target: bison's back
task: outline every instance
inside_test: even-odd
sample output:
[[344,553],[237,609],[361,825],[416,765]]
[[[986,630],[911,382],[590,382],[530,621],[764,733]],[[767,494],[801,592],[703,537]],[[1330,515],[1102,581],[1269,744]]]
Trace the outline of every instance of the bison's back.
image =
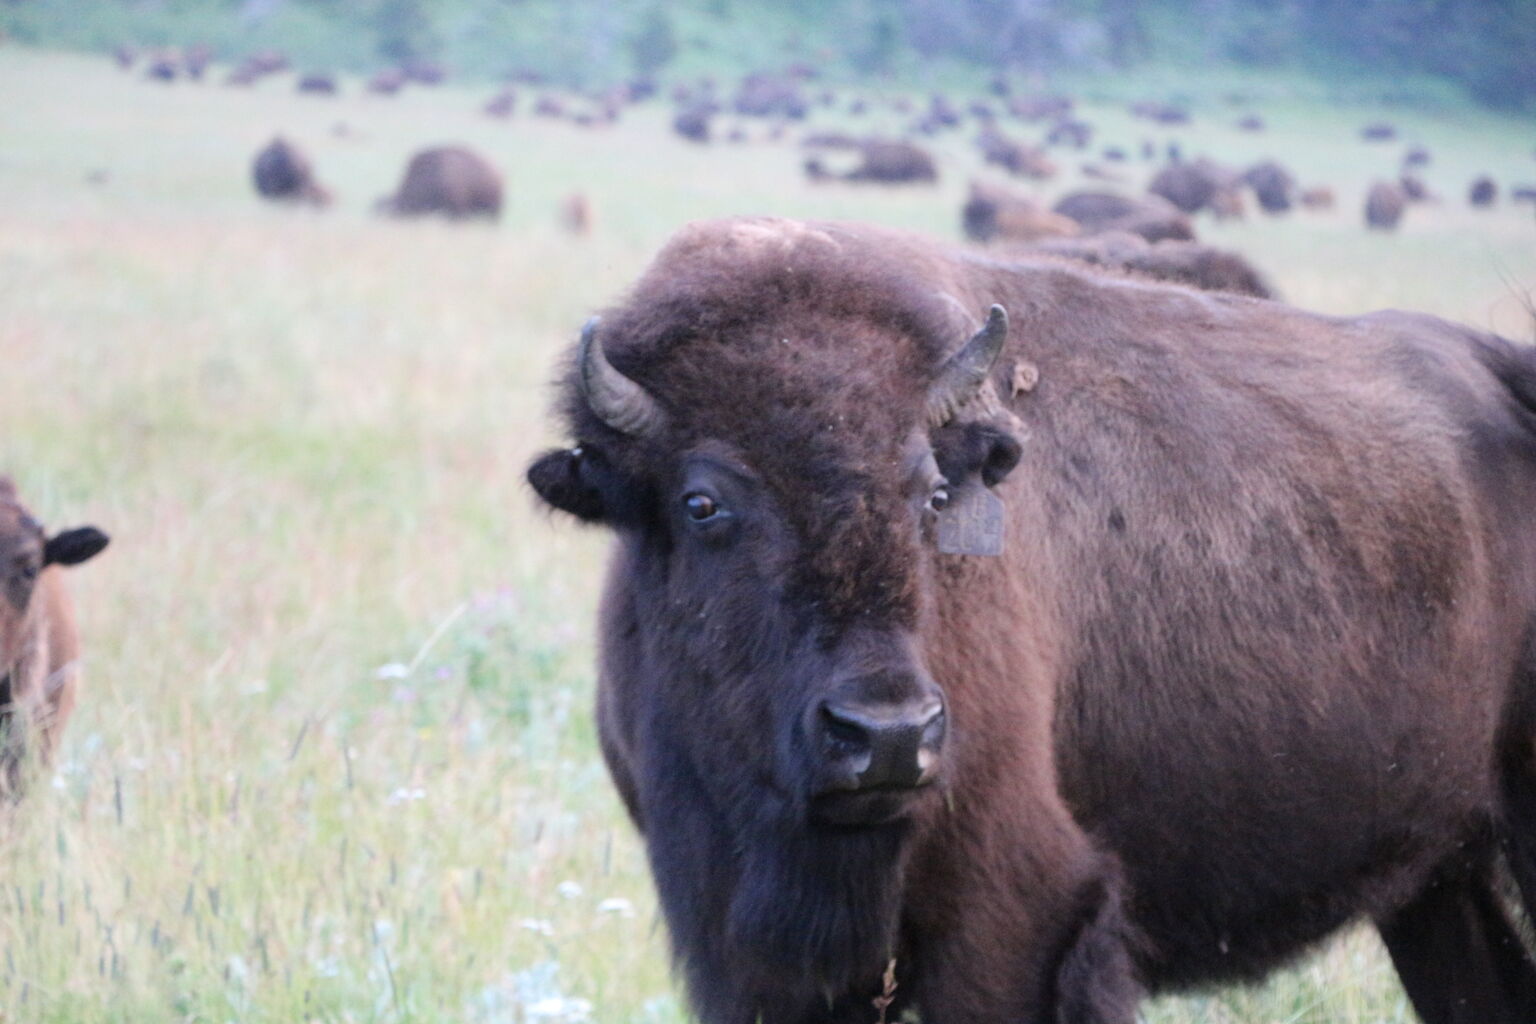
[[1482,347],[1502,344],[1426,318],[1392,317],[1334,321],[1278,306],[1110,281],[1087,284],[1075,278],[1038,304],[1079,312],[1045,326],[1024,324],[1024,352],[1039,365],[1040,386],[1015,404],[1031,438],[1011,484],[1018,556],[1055,593],[1064,661],[1055,716],[1060,783],[1079,820],[1125,860],[1136,921],[1150,938],[1144,969],[1156,985],[1256,974],[1357,914],[1386,913],[1415,892],[1435,865],[1495,812],[1497,788],[1490,761],[1532,608],[1531,540],[1506,536],[1516,519],[1498,512],[1510,471],[1536,482],[1531,442],[1495,470],[1470,453],[1517,442],[1522,431],[1504,387],[1487,368]]

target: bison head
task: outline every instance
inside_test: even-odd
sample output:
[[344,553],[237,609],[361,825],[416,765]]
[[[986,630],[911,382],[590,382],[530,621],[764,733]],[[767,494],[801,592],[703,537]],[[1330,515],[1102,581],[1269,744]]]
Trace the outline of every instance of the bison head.
[[584,329],[566,378],[566,417],[578,443],[540,456],[529,469],[530,483],[547,504],[618,535],[602,611],[598,717],[604,754],[629,811],[644,832],[660,895],[701,1010],[715,1003],[722,956],[749,967],[762,993],[839,988],[880,968],[893,940],[901,876],[911,837],[943,811],[955,748],[965,740],[931,656],[930,638],[943,630],[945,594],[964,585],[977,560],[948,556],[946,517],[991,512],[992,492],[1021,456],[1015,423],[999,404],[991,376],[1007,334],[1008,315],[995,305],[979,330],[956,321],[957,301],[929,290],[915,309],[893,312],[872,298],[862,309],[843,290],[823,313],[687,299],[641,300]]
[[[771,749],[749,776],[808,823],[841,827],[890,823],[912,811],[924,789],[940,779],[947,723],[943,687],[929,675],[916,634],[924,593],[925,552],[952,503],[999,482],[1019,458],[1018,440],[986,421],[954,425],[959,412],[982,396],[1007,333],[1007,313],[994,304],[983,328],[935,370],[908,437],[885,438],[887,451],[853,465],[819,465],[820,475],[844,474],[843,486],[820,490],[808,472],[803,493],[781,493],[728,438],[704,436],[678,446],[664,402],[615,368],[604,353],[595,317],[583,330],[577,353],[578,392],[610,442],[591,441],[543,455],[530,469],[530,481],[547,503],[587,521],[609,523],[627,543],[610,590],[610,653],[606,674],[621,692],[617,701],[636,714],[656,713],[658,732],[672,734],[701,778],[739,780],[741,768]],[[627,711],[614,728],[625,731],[637,725]],[[786,446],[813,439],[785,436]]]
[[34,592],[41,574],[50,566],[68,566],[83,562],[99,553],[108,543],[107,535],[93,527],[81,527],[60,532],[50,537],[20,503],[10,479],[0,476],[0,707],[12,703],[11,675],[27,652],[25,642],[31,618]]

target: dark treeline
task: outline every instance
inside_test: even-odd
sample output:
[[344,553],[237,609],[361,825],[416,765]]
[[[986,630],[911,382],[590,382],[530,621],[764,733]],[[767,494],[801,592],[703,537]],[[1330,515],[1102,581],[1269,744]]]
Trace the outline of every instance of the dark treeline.
[[1512,110],[1536,110],[1536,0],[784,0],[768,5],[748,0],[0,0],[0,27],[24,42],[102,48],[124,42],[147,45],[191,42],[191,33],[220,50],[259,45],[288,46],[307,60],[363,72],[371,62],[438,59],[472,77],[493,77],[519,66],[574,81],[688,70],[804,59],[850,76],[898,75],[924,60],[943,59],[973,64],[982,72],[1001,70],[1038,75],[1194,63],[1384,76],[1435,76],[1454,81],[1482,104]]

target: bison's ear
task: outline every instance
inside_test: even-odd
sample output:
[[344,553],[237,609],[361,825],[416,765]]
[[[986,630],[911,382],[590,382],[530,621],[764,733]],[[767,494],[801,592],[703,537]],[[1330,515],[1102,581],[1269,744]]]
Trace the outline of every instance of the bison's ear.
[[60,532],[46,541],[44,551],[44,565],[73,566],[91,559],[108,546],[110,539],[108,535],[93,526],[84,526]]
[[944,477],[955,485],[977,478],[989,488],[1001,483],[1016,466],[1022,456],[1022,444],[1012,433],[981,421],[947,426],[934,433],[934,454]]
[[528,469],[527,478],[532,487],[546,503],[587,522],[598,522],[603,519],[605,510],[601,492],[589,471],[587,451],[579,446],[575,448],[550,451],[536,459]]

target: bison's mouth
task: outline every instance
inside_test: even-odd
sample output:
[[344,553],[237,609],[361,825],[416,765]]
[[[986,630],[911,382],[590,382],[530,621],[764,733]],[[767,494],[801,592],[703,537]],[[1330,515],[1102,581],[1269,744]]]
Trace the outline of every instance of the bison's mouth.
[[843,827],[869,827],[889,824],[910,816],[930,786],[927,781],[913,786],[880,786],[849,790],[833,790],[816,795],[810,802],[810,817],[819,824]]

